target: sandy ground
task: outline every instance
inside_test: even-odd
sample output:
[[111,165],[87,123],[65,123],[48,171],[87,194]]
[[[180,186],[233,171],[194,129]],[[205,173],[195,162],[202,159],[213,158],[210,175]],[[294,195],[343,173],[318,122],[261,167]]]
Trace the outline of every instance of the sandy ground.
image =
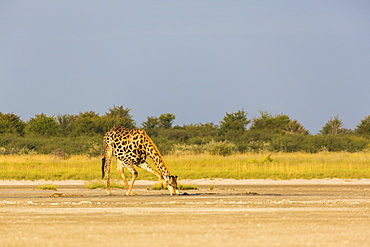
[[[114,196],[107,196],[103,189],[89,190],[84,187],[85,181],[0,181],[0,246],[188,246],[370,246],[370,180],[290,180],[286,181],[272,180],[184,180],[179,183],[199,186],[197,190],[185,191],[179,196],[169,196],[167,191],[155,191],[146,189],[157,182],[147,181],[137,181],[133,190],[139,195],[127,197],[124,190],[113,190]],[[58,186],[58,191],[46,191],[36,189],[39,184],[54,184]]]

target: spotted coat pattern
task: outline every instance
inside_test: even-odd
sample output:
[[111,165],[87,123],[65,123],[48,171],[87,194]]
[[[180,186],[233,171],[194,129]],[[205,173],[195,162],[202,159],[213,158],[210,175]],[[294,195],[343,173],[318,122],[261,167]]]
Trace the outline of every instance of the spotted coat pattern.
[[[166,181],[170,194],[178,194],[177,187],[177,176],[171,175],[169,170],[165,163],[163,158],[156,146],[144,130],[136,129],[130,129],[120,126],[115,125],[104,135],[104,157],[102,160],[102,169],[103,179],[105,174],[107,178],[107,193],[111,195],[110,182],[110,167],[111,159],[114,155],[119,161],[117,164],[117,170],[123,180],[127,189],[127,195],[134,195],[132,188],[138,175],[138,174],[134,166],[142,168],[156,175],[158,178]],[[125,168],[131,172],[132,176],[130,184],[126,180],[124,173]],[[148,155],[154,162],[159,172],[153,169],[146,161]]]

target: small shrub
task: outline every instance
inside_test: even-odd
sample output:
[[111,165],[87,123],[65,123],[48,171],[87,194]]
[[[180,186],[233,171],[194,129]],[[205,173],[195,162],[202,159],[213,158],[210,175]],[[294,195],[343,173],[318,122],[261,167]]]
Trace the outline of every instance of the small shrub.
[[151,188],[149,187],[146,189],[151,190],[163,190],[167,189],[167,185],[163,183],[158,183],[154,184]]
[[265,162],[272,162],[273,160],[271,157],[271,155],[266,156],[265,159],[264,157],[262,161]]
[[195,185],[189,185],[179,184],[178,187],[179,190],[196,190],[199,188]]
[[228,141],[220,142],[211,141],[210,143],[206,144],[207,149],[210,154],[215,155],[228,156],[233,154],[236,153],[237,149],[236,145]]
[[180,155],[187,154],[200,154],[205,152],[206,150],[205,145],[192,144],[188,145],[184,144],[174,144],[172,152],[172,154]]
[[7,151],[8,150],[4,147],[0,147],[0,155],[4,155],[8,154]]
[[42,190],[55,190],[55,191],[57,190],[57,186],[55,185],[39,185],[37,188],[37,189]]
[[89,146],[88,150],[86,151],[86,155],[90,158],[98,156],[102,154],[102,148],[100,144],[96,142],[94,142],[94,141],[90,143]]
[[69,154],[67,153],[62,149],[55,149],[55,150],[51,152],[51,155],[55,156],[55,157],[60,159],[65,160],[69,158]]
[[[154,184],[151,188],[146,188],[149,190],[167,190],[168,188],[166,184],[164,183],[158,183]],[[198,188],[198,187],[194,185],[190,185],[178,184],[178,189],[181,190],[197,190]]]
[[[106,183],[100,182],[92,182],[85,185],[86,188],[91,190],[94,189],[98,189],[98,188],[102,189],[106,189]],[[124,189],[125,189],[125,186],[115,183],[111,183],[111,188]]]
[[106,184],[105,183],[95,182],[91,182],[93,183],[89,183],[85,185],[86,188],[91,190],[93,189],[97,189],[99,188],[104,189],[106,188]]

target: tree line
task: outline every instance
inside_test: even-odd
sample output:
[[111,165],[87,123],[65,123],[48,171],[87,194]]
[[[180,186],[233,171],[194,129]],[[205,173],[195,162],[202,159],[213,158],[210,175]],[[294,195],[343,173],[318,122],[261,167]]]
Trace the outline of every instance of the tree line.
[[73,154],[85,154],[93,156],[101,154],[102,150],[102,136],[114,125],[119,125],[129,128],[142,128],[149,134],[164,154],[172,152],[190,152],[194,153],[209,152],[213,154],[228,155],[237,152],[295,152],[299,151],[315,153],[321,151],[346,151],[351,152],[362,151],[370,148],[370,115],[361,120],[354,130],[344,128],[342,120],[337,116],[329,119],[316,136],[311,134],[308,130],[296,120],[284,114],[274,115],[264,111],[260,111],[260,116],[249,119],[248,114],[244,109],[231,113],[227,113],[219,123],[191,124],[180,126],[173,125],[176,116],[168,112],[157,117],[149,117],[138,127],[129,110],[122,105],[110,107],[105,114],[101,115],[93,111],[81,112],[77,115],[68,114],[51,116],[40,114],[36,115],[25,122],[14,113],[0,113],[0,154],[41,153],[50,153],[63,156]]

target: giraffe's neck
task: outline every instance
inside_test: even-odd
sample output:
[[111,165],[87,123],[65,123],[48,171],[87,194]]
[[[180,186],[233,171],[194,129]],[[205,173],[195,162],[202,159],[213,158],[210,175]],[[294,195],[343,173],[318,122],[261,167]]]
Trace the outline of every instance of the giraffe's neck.
[[162,176],[162,177],[166,178],[165,177],[170,175],[169,169],[167,167],[161,154],[155,149],[153,151],[152,148],[150,153],[148,153],[150,158],[152,159],[159,170]]
[[149,157],[152,159],[159,170],[163,178],[170,176],[170,172],[163,158],[158,149],[154,143],[146,133],[145,132],[146,146],[146,151]]
[[179,192],[177,189],[177,176],[175,176],[171,175],[165,163],[163,158],[157,149],[155,147],[154,151],[150,152],[149,155],[154,161],[157,167],[160,172],[162,177],[166,182],[171,196],[174,194],[179,194]]

